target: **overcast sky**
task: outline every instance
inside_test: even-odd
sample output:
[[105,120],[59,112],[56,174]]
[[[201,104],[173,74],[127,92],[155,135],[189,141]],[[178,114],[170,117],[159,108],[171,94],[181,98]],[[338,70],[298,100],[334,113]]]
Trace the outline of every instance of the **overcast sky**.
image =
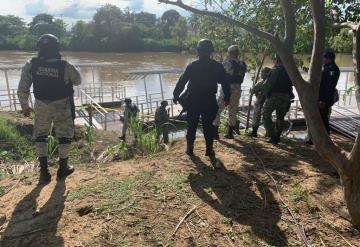
[[[108,3],[115,5],[121,8],[129,7],[132,11],[145,11],[157,14],[159,16],[165,11],[169,9],[174,9],[174,7],[162,4],[158,4],[157,0],[0,0],[0,15],[16,15],[22,17],[25,21],[29,22],[33,16],[39,13],[48,13],[60,18],[61,16],[69,23],[79,19],[87,20],[91,19],[96,10],[102,6]],[[177,9],[183,15],[187,14],[184,11]]]

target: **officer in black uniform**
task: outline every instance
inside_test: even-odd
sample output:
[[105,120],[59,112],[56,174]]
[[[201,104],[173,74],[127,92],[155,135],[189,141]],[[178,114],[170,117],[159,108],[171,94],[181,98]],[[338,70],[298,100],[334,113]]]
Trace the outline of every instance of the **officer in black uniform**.
[[[319,93],[318,105],[322,120],[328,133],[330,134],[330,121],[331,109],[336,101],[337,90],[336,88],[340,75],[340,71],[338,66],[336,65],[335,60],[336,57],[334,52],[330,51],[324,52],[324,62]],[[306,141],[307,144],[312,144],[311,136],[308,132],[308,137]]]
[[[52,124],[59,143],[59,168],[57,174],[57,178],[64,178],[69,175],[74,171],[74,167],[68,164],[70,145],[74,135],[74,127],[75,109],[73,95],[73,86],[81,85],[81,78],[80,74],[76,68],[68,62],[61,59],[60,50],[60,43],[56,36],[50,34],[46,34],[41,36],[37,44],[39,51],[37,56],[26,63],[22,70],[21,79],[18,88],[18,96],[24,115],[29,116],[31,111],[35,112],[34,129],[35,144],[40,164],[40,183],[48,183],[51,179],[51,175],[48,169],[47,148],[47,139]],[[32,85],[35,98],[35,106],[33,110],[29,106],[30,89]]]
[[335,52],[329,51],[324,53],[324,63],[323,67],[322,76],[319,92],[319,107],[321,116],[328,133],[330,133],[330,129],[329,120],[330,116],[331,108],[335,102],[335,98],[336,88],[340,75],[340,71],[338,67],[335,62]]
[[218,110],[218,106],[216,98],[217,88],[218,83],[222,85],[225,103],[228,104],[230,97],[230,86],[226,78],[226,73],[223,65],[217,62],[211,58],[211,54],[215,51],[212,42],[207,39],[201,39],[197,45],[197,51],[199,59],[189,64],[177,84],[173,93],[174,99],[174,103],[177,104],[181,93],[183,92],[186,85],[188,82],[187,93],[188,109],[187,117],[188,127],[186,139],[187,139],[187,147],[186,152],[189,156],[193,155],[194,142],[196,137],[196,132],[200,117],[202,121],[204,135],[206,142],[206,156],[214,157],[215,153],[213,149],[213,145],[215,130],[213,124],[215,118]]

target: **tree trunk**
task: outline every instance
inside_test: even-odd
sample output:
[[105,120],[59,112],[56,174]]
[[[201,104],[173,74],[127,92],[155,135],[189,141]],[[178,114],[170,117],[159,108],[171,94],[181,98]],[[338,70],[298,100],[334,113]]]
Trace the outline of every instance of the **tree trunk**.
[[357,29],[353,30],[353,52],[352,50],[353,59],[354,75],[355,79],[356,95],[357,103],[359,111],[360,111],[360,23],[359,23],[356,28]]
[[[352,177],[351,179],[347,179],[343,180],[344,193],[345,199],[347,206],[352,222],[353,226],[356,228],[360,228],[360,175],[360,171],[358,168],[356,172]],[[358,167],[359,167],[359,163],[360,161],[358,159],[357,164],[353,164]]]

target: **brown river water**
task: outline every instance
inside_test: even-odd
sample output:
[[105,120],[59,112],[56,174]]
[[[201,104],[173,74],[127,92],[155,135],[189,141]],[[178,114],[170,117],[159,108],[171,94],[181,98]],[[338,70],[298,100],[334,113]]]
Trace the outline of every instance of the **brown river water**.
[[[154,70],[174,68],[183,68],[197,57],[194,55],[175,53],[100,53],[78,52],[63,52],[63,58],[75,64],[94,63],[99,64],[103,63],[107,65],[94,69],[94,74],[91,68],[81,68],[81,73],[83,77],[83,85],[92,84],[94,75],[96,83],[113,84],[114,83],[127,86],[127,91],[129,95],[135,95],[144,94],[143,80],[128,81],[124,81],[124,76],[126,71],[141,70]],[[0,66],[9,65],[14,66],[21,66],[32,57],[36,55],[35,53],[10,51],[0,51]],[[163,74],[164,90],[167,97],[171,97],[172,90],[179,76],[178,74]],[[147,79],[149,93],[158,93],[160,90],[158,76],[149,76]],[[337,58],[338,67],[352,67],[352,62],[351,55],[340,54]],[[16,88],[20,77],[20,70],[10,70],[8,73],[11,88]],[[0,90],[6,88],[4,73],[0,70]],[[252,86],[252,72],[246,75],[244,86]],[[340,89],[344,85],[345,73],[340,80]],[[272,67],[271,60],[266,60],[265,65]],[[304,56],[304,62],[308,64],[308,56]]]

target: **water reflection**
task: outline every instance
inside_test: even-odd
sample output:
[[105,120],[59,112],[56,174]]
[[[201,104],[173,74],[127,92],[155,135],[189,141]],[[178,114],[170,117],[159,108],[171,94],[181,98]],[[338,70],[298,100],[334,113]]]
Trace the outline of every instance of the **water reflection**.
[[[133,95],[144,94],[144,87],[142,79],[134,81],[123,81],[127,79],[126,71],[137,70],[154,70],[170,68],[184,68],[190,62],[196,58],[194,55],[189,55],[177,53],[131,53],[127,54],[113,53],[95,53],[81,52],[77,53],[71,52],[63,52],[63,58],[75,64],[92,63],[103,63],[108,65],[102,67],[98,67],[93,69],[89,67],[81,68],[81,73],[83,77],[84,86],[95,83],[103,85],[113,85],[115,84],[127,86],[129,95]],[[0,65],[17,65],[22,66],[28,60],[36,55],[36,53],[7,51],[0,51]],[[171,92],[179,76],[176,74],[165,74],[163,78],[165,97],[171,97]],[[148,93],[160,92],[159,78],[156,74],[147,77]],[[351,55],[341,54],[337,56],[337,62],[340,67],[352,67]],[[11,87],[16,89],[20,75],[20,70],[12,70],[8,72]],[[252,86],[252,81],[253,73],[247,73],[244,82],[244,86]],[[347,74],[343,73],[340,79],[343,83],[340,83],[338,89],[344,89]],[[6,88],[3,72],[0,72],[0,90]],[[309,56],[302,56],[305,66],[309,63]],[[265,66],[272,67],[272,61],[266,58]],[[353,75],[350,75],[350,81],[353,81]]]

